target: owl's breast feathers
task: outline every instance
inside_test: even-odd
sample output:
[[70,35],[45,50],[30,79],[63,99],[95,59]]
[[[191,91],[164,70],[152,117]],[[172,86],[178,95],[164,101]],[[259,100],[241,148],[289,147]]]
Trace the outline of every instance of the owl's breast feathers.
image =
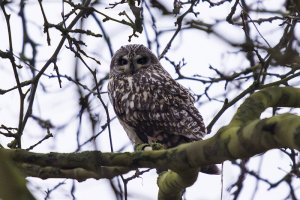
[[200,114],[194,105],[194,98],[186,89],[174,80],[171,77],[160,65],[155,65],[150,67],[143,69],[131,76],[123,75],[116,77],[111,77],[108,88],[111,102],[112,102],[115,112],[130,138],[136,143],[145,142],[143,143],[157,142],[164,144],[167,148],[179,145],[179,144],[201,139],[205,134],[205,127],[202,118]]

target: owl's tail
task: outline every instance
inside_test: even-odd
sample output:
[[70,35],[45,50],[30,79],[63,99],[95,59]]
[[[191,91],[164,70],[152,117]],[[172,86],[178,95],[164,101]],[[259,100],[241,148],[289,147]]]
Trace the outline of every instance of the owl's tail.
[[202,167],[201,168],[200,172],[213,175],[218,175],[222,172],[221,171],[218,166],[213,164],[214,165],[209,165]]
[[[208,165],[201,168],[200,172],[212,175],[220,175],[221,171],[218,166],[213,164],[214,165]],[[168,171],[168,169],[158,168],[160,169],[156,169],[158,175],[159,174],[163,172]]]

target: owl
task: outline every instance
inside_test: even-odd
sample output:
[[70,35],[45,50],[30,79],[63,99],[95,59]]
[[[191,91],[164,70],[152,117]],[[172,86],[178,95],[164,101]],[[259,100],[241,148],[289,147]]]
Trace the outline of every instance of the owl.
[[[110,73],[108,87],[108,94],[116,115],[131,141],[135,144],[148,143],[160,143],[166,148],[170,148],[184,143],[201,140],[206,133],[206,129],[202,117],[197,109],[194,105],[194,98],[187,89],[174,80],[166,70],[161,65],[157,57],[145,46],[136,44],[131,44],[122,47],[116,52],[112,58],[110,66]],[[216,173],[207,171],[207,173]]]

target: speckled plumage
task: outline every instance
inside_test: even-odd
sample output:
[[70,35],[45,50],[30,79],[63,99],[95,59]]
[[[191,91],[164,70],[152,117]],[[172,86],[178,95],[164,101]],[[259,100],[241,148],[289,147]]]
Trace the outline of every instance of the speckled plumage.
[[120,48],[114,55],[111,62],[110,71],[110,79],[108,87],[109,96],[117,116],[132,142],[136,144],[157,142],[162,144],[167,148],[173,147],[183,143],[189,142],[201,139],[205,134],[205,128],[202,117],[194,105],[194,99],[188,90],[175,81],[163,68],[156,57],[149,49],[142,45],[127,45]]

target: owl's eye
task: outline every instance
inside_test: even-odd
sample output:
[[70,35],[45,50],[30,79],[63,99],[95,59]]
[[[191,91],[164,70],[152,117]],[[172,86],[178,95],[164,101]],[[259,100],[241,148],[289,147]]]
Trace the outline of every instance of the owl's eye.
[[147,64],[149,59],[147,58],[149,57],[144,56],[140,58],[138,58],[136,62],[138,63],[136,64],[143,64],[141,65],[146,64]]
[[117,62],[119,66],[120,64],[121,66],[124,65],[128,64],[128,60],[125,59],[121,57],[122,58],[119,58]]

